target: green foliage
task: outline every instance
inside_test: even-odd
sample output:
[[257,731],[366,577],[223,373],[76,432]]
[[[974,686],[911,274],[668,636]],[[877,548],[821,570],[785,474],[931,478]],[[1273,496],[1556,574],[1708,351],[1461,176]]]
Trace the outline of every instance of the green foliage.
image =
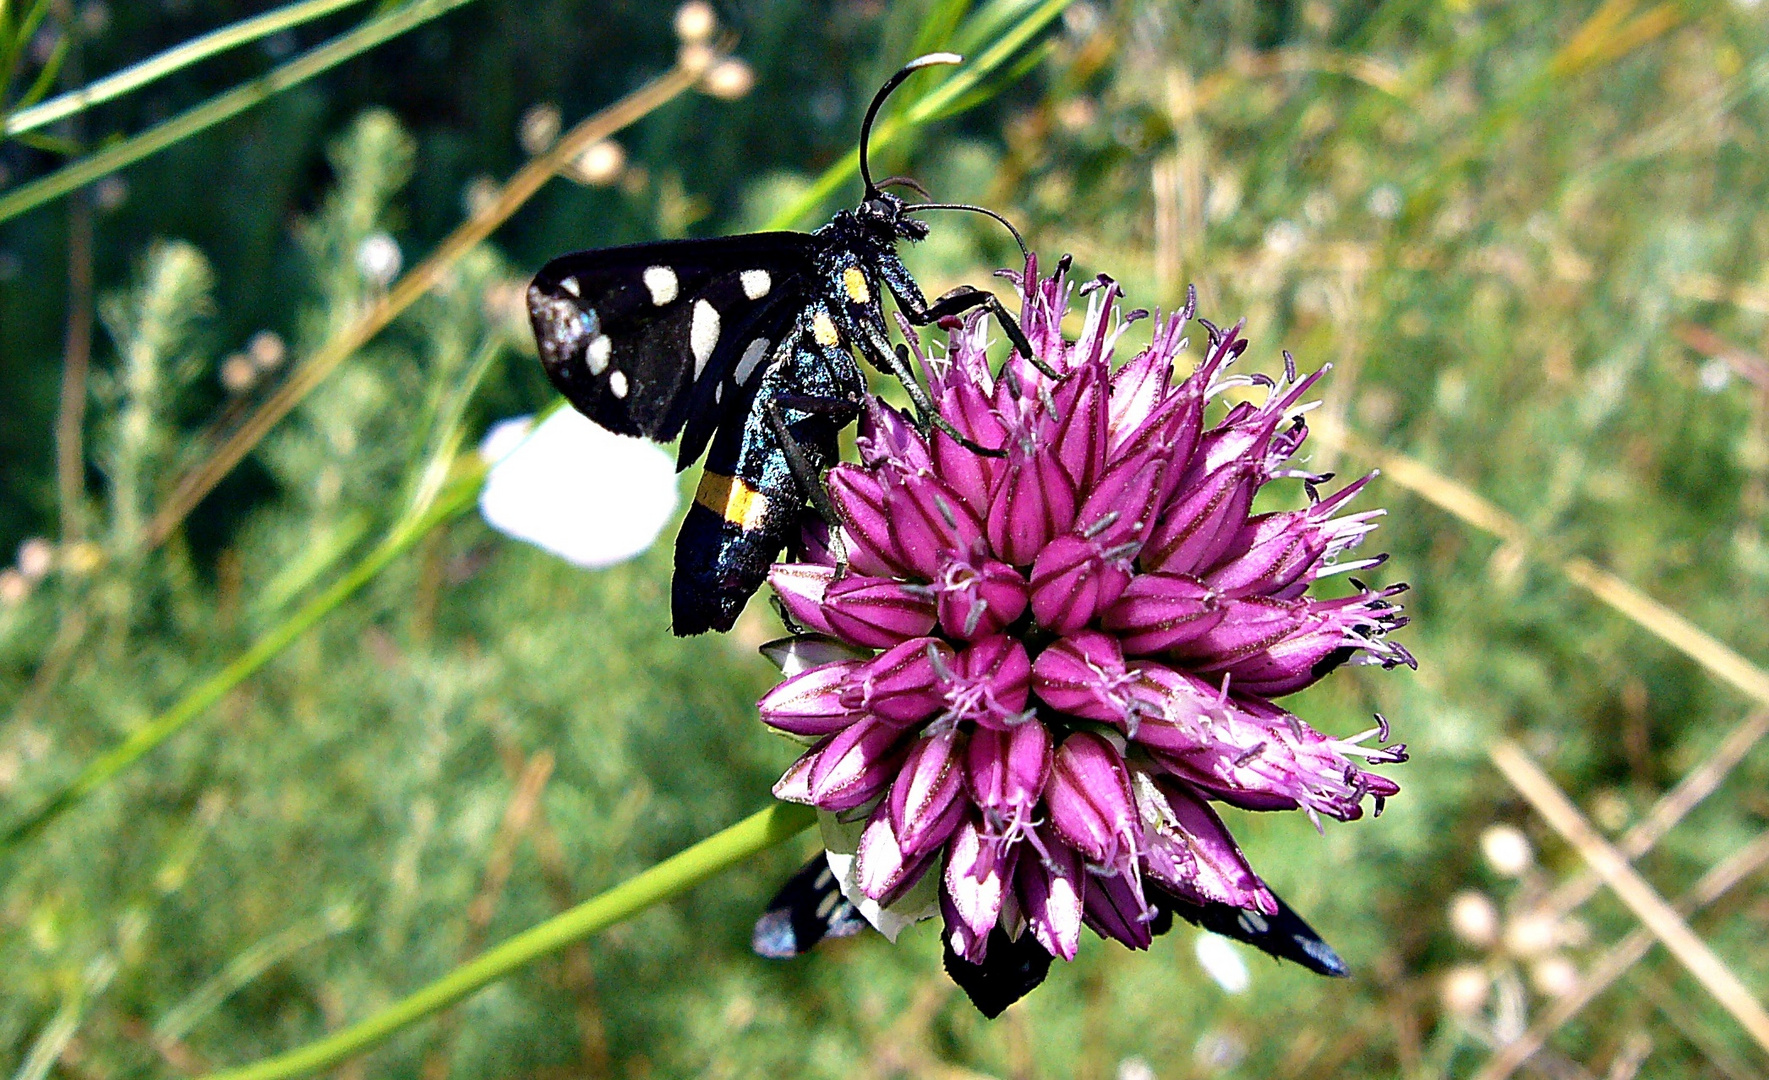
[[[1762,392],[1689,343],[1692,326],[1750,350],[1766,333],[1765,14],[1747,4],[1133,3],[1075,4],[1027,51],[1037,66],[997,100],[888,149],[880,165],[1013,216],[1046,262],[1063,251],[1125,283],[1134,305],[1173,307],[1195,282],[1206,318],[1249,320],[1250,370],[1333,362],[1322,413],[1477,490],[1552,543],[1611,569],[1754,659],[1769,660],[1769,429]],[[477,5],[263,107],[132,169],[121,208],[100,211],[87,542],[56,547],[49,575],[0,574],[0,829],[22,820],[80,771],[334,586],[384,538],[445,500],[488,422],[550,401],[513,307],[526,268],[571,246],[747,228],[852,190],[810,181],[843,154],[878,71],[1033,3],[749,4],[737,29],[759,85],[740,102],[684,99],[619,136],[630,161],[607,187],[560,181],[300,404],[177,536],[156,549],[143,529],[171,485],[283,376],[382,295],[389,250],[413,264],[460,218],[474,178],[512,172],[523,111],[555,102],[569,123],[668,61],[668,10],[552,1]],[[759,602],[731,637],[677,641],[667,633],[668,543],[606,572],[580,572],[466,518],[430,533],[250,678],[0,863],[0,1070],[28,1078],[186,1075],[275,1054],[367,1016],[497,942],[759,809],[794,748],[762,731],[752,705],[772,677],[753,649],[775,626]],[[748,923],[808,848],[791,844],[514,977],[377,1048],[350,1075],[1017,1076],[1155,1076],[1469,1076],[1485,1058],[1492,1013],[1460,1018],[1439,997],[1452,968],[1479,964],[1532,1017],[1549,1001],[1531,982],[1550,953],[1585,968],[1633,922],[1607,894],[1586,905],[1547,954],[1474,946],[1450,930],[1450,898],[1476,889],[1513,914],[1580,865],[1485,763],[1491,738],[1516,737],[1612,836],[1709,754],[1751,705],[1553,571],[1384,480],[1360,504],[1385,506],[1380,581],[1408,580],[1418,675],[1350,669],[1293,704],[1319,728],[1347,735],[1380,710],[1415,753],[1383,818],[1315,830],[1297,816],[1229,814],[1255,865],[1354,965],[1354,979],[1330,983],[1249,954],[1252,989],[1228,996],[1201,971],[1186,927],[1139,955],[1094,941],[1002,1021],[983,1023],[942,976],[934,929],[838,942],[790,965],[750,956]],[[9,546],[55,523],[50,440],[64,324],[65,239],[58,208],[0,226],[1,534]],[[1554,1050],[1600,1076],[1635,1032],[1652,1040],[1643,1075],[1706,1077],[1723,1058],[1761,1072],[1763,1054],[1658,952],[1554,1039]],[[1768,771],[1760,748],[1639,867],[1669,897],[1763,829]],[[911,259],[931,294],[1012,261],[1012,244],[988,222],[951,214]],[[90,119],[94,130],[139,131],[274,65],[236,58],[212,76],[182,69]],[[1761,997],[1769,990],[1760,874],[1692,923]],[[85,42],[87,71],[113,70],[181,40],[119,4],[114,28]],[[32,93],[58,54],[5,37],[49,5],[2,5],[0,59],[7,108]],[[1519,878],[1501,876],[1478,852],[1494,824],[1521,826],[1540,854]],[[262,329],[280,333],[288,359],[224,390],[217,374]],[[519,777],[550,762],[536,818],[504,832]],[[0,154],[13,179],[44,176],[53,164],[11,143]],[[1368,464],[1322,446],[1310,464],[1351,475]],[[211,3],[184,37],[245,14]],[[512,852],[503,884],[487,886],[498,850]]]

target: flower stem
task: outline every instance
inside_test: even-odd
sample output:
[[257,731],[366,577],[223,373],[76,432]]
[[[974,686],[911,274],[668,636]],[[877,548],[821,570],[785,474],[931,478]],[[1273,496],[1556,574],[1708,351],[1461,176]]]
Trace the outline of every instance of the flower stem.
[[364,0],[302,0],[199,36],[76,90],[60,95],[50,101],[18,111],[5,119],[0,135],[9,137],[40,128],[99,104],[105,103],[202,60],[330,14]]
[[0,222],[11,219],[218,124],[373,47],[463,5],[471,0],[416,0],[406,6],[374,18],[254,80],[246,82],[145,131],[15,189],[0,198]]
[[239,1068],[211,1074],[206,1080],[275,1080],[332,1066],[375,1045],[396,1032],[463,999],[499,979],[578,940],[605,929],[681,893],[708,878],[798,834],[815,822],[814,811],[807,807],[783,803],[773,805],[658,864],[614,888],[524,932],[459,967],[388,1008],[348,1028],[287,1053]]

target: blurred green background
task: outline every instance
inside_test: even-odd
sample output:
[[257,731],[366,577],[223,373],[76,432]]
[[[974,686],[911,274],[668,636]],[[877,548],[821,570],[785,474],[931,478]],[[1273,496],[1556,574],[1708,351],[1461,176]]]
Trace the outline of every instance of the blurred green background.
[[[1333,362],[1322,417],[1481,492],[1552,548],[1601,564],[1750,657],[1769,658],[1769,367],[1756,355],[1769,329],[1769,6],[1753,2],[1073,1],[967,105],[882,154],[879,167],[1009,214],[1040,253],[1120,278],[1134,305],[1172,307],[1192,282],[1213,322],[1249,319],[1249,370]],[[527,273],[570,248],[758,228],[850,148],[870,89],[914,51],[1029,16],[1034,3],[742,0],[718,5],[715,36],[741,59],[579,159],[298,405],[161,544],[148,523],[182,476],[559,132],[669,68],[683,44],[670,5],[588,0],[476,0],[79,191],[0,221],[0,552],[20,552],[0,578],[0,829],[25,820],[89,763],[281,627],[431,501],[489,424],[551,401],[517,305]],[[675,641],[665,625],[671,527],[638,561],[591,573],[496,534],[471,513],[433,529],[174,736],[0,855],[0,1072],[26,1079],[190,1076],[278,1052],[367,1016],[475,953],[760,808],[793,750],[754,718],[773,671],[754,651],[779,625],[759,600],[731,636]],[[1715,749],[1753,704],[1513,542],[1502,543],[1383,479],[1358,505],[1387,505],[1379,581],[1409,580],[1417,674],[1354,668],[1292,703],[1314,726],[1346,736],[1380,710],[1415,754],[1384,817],[1315,831],[1302,816],[1226,812],[1255,865],[1351,962],[1354,978],[1327,982],[1245,950],[1251,986],[1230,994],[1201,968],[1189,926],[1137,954],[1095,940],[999,1022],[984,1022],[941,974],[934,930],[842,941],[786,965],[751,956],[748,927],[771,892],[813,849],[805,837],[511,978],[334,1072],[341,1077],[1469,1077],[1636,924],[1608,892],[1557,920],[1530,915],[1581,863],[1487,762],[1493,739],[1514,737],[1612,838]],[[1660,949],[1561,1030],[1526,1070],[1547,1077],[1757,1077],[1769,1057]],[[6,0],[3,103],[73,87],[269,7],[227,0]],[[0,195],[161,122],[401,5],[360,4],[276,33],[0,145]],[[1769,758],[1759,749],[1638,864],[1668,898],[1765,828]],[[1769,884],[1750,875],[1691,924],[1760,998],[1769,992]],[[930,295],[987,276],[1012,250],[986,221],[944,215],[910,261]],[[1310,467],[1361,473],[1371,462],[1321,444]],[[814,225],[858,194],[850,179],[799,224]]]

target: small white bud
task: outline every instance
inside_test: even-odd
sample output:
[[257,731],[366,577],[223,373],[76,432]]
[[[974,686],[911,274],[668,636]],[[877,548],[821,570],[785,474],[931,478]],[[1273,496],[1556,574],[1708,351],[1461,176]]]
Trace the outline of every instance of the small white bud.
[[709,40],[717,28],[718,23],[717,16],[711,5],[703,0],[690,0],[678,7],[674,17],[674,31],[685,44],[700,44]]
[[1513,878],[1520,877],[1533,863],[1533,851],[1530,842],[1520,829],[1508,824],[1499,824],[1488,827],[1480,837],[1481,850],[1490,868],[1499,875]]
[[1531,912],[1511,920],[1506,927],[1504,936],[1506,948],[1515,955],[1522,957],[1538,956],[1553,948],[1558,941],[1558,928],[1551,914],[1544,912]]
[[17,554],[17,568],[26,579],[33,582],[42,579],[52,569],[55,555],[54,547],[50,541],[41,537],[33,537],[21,542]]
[[1452,899],[1449,909],[1449,919],[1452,930],[1458,938],[1471,945],[1481,948],[1489,947],[1497,941],[1500,927],[1499,913],[1493,902],[1483,894],[1471,890],[1458,893]]
[[1530,969],[1530,980],[1536,990],[1544,996],[1556,998],[1564,997],[1577,989],[1580,980],[1578,970],[1571,960],[1561,954],[1552,954],[1537,961]]
[[229,393],[238,394],[250,388],[257,378],[257,372],[251,360],[244,353],[234,353],[226,357],[220,366],[219,377],[222,385]]
[[21,573],[15,569],[0,570],[0,605],[14,607],[20,604],[29,596],[31,585]]
[[246,352],[255,368],[261,371],[268,371],[279,367],[286,357],[286,345],[282,338],[274,331],[264,330],[256,333],[247,343]]
[[741,98],[750,92],[755,82],[755,75],[750,65],[741,59],[733,57],[719,62],[708,71],[702,81],[701,87],[708,95],[724,100],[733,100]]
[[1479,1013],[1487,1001],[1491,985],[1488,973],[1479,965],[1462,965],[1450,970],[1444,977],[1440,987],[1440,998],[1445,1011],[1460,1018],[1469,1019]]
[[704,43],[690,42],[685,44],[678,50],[677,65],[689,73],[700,74],[707,72],[713,65],[717,55],[712,47]]
[[561,131],[562,119],[559,109],[551,103],[542,103],[531,107],[522,116],[519,127],[519,142],[523,150],[530,155],[537,155],[551,147]]
[[366,236],[357,250],[357,264],[364,277],[381,287],[386,287],[397,277],[402,265],[402,256],[399,246],[392,236],[382,230]]
[[603,139],[586,148],[573,163],[570,174],[572,178],[591,186],[607,186],[618,181],[625,167],[626,155],[620,144],[612,140]]

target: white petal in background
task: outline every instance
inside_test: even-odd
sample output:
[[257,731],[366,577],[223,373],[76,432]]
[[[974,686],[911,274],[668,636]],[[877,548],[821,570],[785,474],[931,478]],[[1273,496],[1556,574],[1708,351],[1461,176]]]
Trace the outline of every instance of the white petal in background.
[[1241,994],[1250,987],[1250,972],[1237,946],[1227,938],[1213,933],[1203,932],[1198,935],[1195,944],[1195,953],[1198,961],[1210,977],[1228,994]]
[[607,567],[635,557],[650,546],[677,509],[679,495],[673,461],[665,451],[648,441],[612,434],[571,409],[560,409],[536,426],[526,417],[500,422],[489,431],[479,447],[482,458],[493,463],[480,498],[480,513],[499,532],[535,545],[583,568]]

